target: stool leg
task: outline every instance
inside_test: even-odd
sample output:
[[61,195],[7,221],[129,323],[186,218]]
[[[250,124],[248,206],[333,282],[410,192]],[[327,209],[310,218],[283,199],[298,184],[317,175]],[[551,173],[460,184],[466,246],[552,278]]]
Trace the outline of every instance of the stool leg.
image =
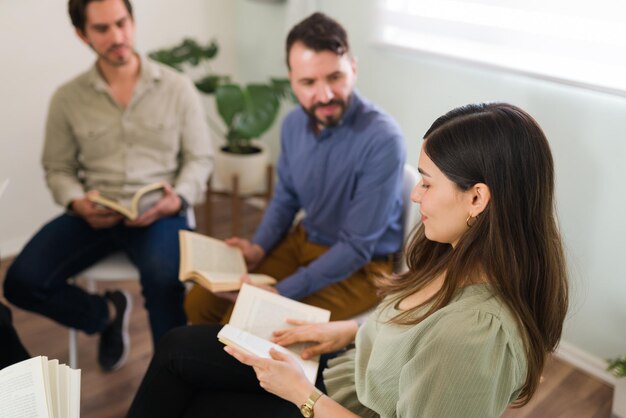
[[209,236],[212,234],[212,223],[213,213],[212,215],[213,193],[211,183],[211,179],[209,179],[207,186],[205,200],[205,211],[204,226],[206,231]]
[[231,230],[232,236],[238,236],[240,227],[240,214],[241,208],[239,194],[239,177],[235,174],[232,179],[233,190],[232,191],[232,217]]
[[266,202],[265,206],[267,207],[268,204],[272,197],[273,191],[273,184],[274,176],[273,171],[273,167],[271,164],[267,166],[267,171],[266,176],[267,174],[266,185],[266,191],[265,196]]
[[86,289],[89,293],[93,294],[97,293],[97,289],[96,280],[95,280],[91,278],[87,278],[86,281]]
[[71,328],[69,330],[69,366],[73,369],[78,369],[77,346],[77,333],[75,329]]
[[[77,333],[76,329],[70,328],[69,331],[69,366],[73,369],[78,369],[78,360],[77,337]],[[89,293],[96,293],[96,284],[95,280],[91,279],[87,279],[86,288]],[[73,280],[75,284],[77,280]]]

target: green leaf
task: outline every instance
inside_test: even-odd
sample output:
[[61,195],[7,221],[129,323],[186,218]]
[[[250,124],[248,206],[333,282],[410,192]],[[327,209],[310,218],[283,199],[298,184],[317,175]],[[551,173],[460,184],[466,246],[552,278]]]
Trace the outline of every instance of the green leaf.
[[608,359],[607,361],[608,365],[607,370],[613,374],[618,377],[626,377],[626,355],[622,358]]
[[[289,98],[296,103],[288,78],[273,78],[266,84],[252,84],[245,87],[230,83],[229,77],[213,74],[208,66],[206,66],[203,77],[195,82],[196,88],[200,91],[207,94],[215,94],[218,113],[227,127],[226,138],[228,142],[228,147],[235,152],[245,153],[249,146],[250,139],[259,137],[271,127],[277,116],[280,104],[280,100]],[[197,66],[204,61],[211,60],[217,55],[219,49],[215,39],[205,46],[198,44],[194,39],[184,39],[180,44],[153,52],[148,55],[153,59],[181,71],[186,70],[188,66]]]
[[245,103],[244,109],[233,120],[232,129],[236,134],[237,137],[246,139],[257,138],[267,131],[273,123],[277,115],[280,103],[273,89],[269,85],[256,84],[252,84],[247,86],[243,92]]
[[225,83],[229,83],[229,77],[226,76],[208,75],[197,81],[196,80],[195,85],[197,89],[206,94],[213,94],[216,90],[219,85]]
[[182,64],[187,63],[195,67],[204,60],[209,60],[214,58],[218,51],[218,46],[215,40],[205,47],[200,46],[195,40],[186,38],[180,44],[170,48],[160,49],[149,54],[149,57],[157,61],[170,66],[180,71],[182,70]]
[[226,84],[218,87],[215,92],[217,109],[224,122],[229,129],[229,131],[232,129],[233,121],[236,115],[245,110],[245,102],[243,90],[238,85],[232,84]]
[[281,99],[290,99],[294,104],[297,100],[295,97],[291,88],[291,85],[289,80],[285,78],[271,78],[271,85],[274,90],[276,95]]

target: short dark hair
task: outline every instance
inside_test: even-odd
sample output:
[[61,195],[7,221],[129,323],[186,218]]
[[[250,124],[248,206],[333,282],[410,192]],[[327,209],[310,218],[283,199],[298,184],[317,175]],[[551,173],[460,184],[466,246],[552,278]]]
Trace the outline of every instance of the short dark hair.
[[292,28],[287,37],[286,44],[286,60],[288,68],[289,66],[289,53],[294,43],[301,42],[308,48],[317,52],[327,50],[333,52],[338,55],[342,55],[349,52],[349,46],[347,33],[343,26],[333,19],[322,13],[316,12],[305,19]]
[[[68,10],[72,23],[74,27],[82,32],[85,32],[86,18],[86,9],[88,4],[94,1],[103,1],[101,0],[69,0],[68,5]],[[123,0],[125,6],[132,19],[133,16],[133,11],[132,6],[129,0]]]

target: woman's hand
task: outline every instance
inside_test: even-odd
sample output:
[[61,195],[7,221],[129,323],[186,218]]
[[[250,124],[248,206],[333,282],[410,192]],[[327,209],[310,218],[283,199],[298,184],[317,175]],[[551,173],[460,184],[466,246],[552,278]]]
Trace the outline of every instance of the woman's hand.
[[296,343],[307,342],[312,342],[317,343],[307,348],[301,354],[302,359],[307,359],[322,354],[335,352],[345,347],[354,341],[358,328],[357,322],[352,320],[340,321],[335,321],[327,323],[316,324],[312,324],[305,321],[293,320],[288,319],[287,323],[293,325],[298,325],[296,327],[274,331],[272,341],[282,346],[288,346]]
[[295,359],[274,349],[269,350],[271,358],[263,358],[248,354],[227,345],[224,350],[232,356],[242,363],[253,367],[261,387],[267,391],[295,404],[299,406],[305,402],[308,397],[314,390],[314,385],[308,381],[302,369]]

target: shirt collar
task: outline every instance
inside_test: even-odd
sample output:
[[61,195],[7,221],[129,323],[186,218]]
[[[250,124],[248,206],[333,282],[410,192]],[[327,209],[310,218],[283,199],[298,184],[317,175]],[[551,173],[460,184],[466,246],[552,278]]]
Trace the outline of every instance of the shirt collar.
[[[162,69],[155,63],[143,56],[139,55],[140,65],[140,75],[135,88],[142,90],[154,82],[158,82],[162,76]],[[104,92],[108,91],[108,85],[102,76],[97,66],[97,61],[87,73],[88,81],[91,86],[98,91]]]

